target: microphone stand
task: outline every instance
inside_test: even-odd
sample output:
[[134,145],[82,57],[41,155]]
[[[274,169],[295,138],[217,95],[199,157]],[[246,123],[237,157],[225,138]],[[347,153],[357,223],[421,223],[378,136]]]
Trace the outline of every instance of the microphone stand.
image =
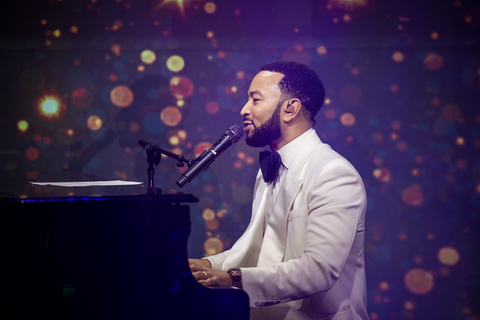
[[167,156],[177,160],[177,167],[184,167],[185,163],[190,167],[194,160],[187,160],[184,156],[173,153],[167,150],[161,148],[151,142],[140,140],[139,139],[138,144],[143,147],[147,156],[147,161],[148,165],[147,174],[148,178],[147,193],[150,194],[161,194],[161,188],[156,188],[154,185],[155,166],[159,164],[161,160],[161,155],[164,154]]

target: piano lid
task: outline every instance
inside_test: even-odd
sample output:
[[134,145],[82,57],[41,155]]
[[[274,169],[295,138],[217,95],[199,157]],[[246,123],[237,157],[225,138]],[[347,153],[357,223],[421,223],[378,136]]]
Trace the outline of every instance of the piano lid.
[[147,187],[145,183],[137,185],[113,185],[107,186],[101,185],[79,186],[69,187],[46,185],[34,185],[31,182],[99,182],[106,182],[110,180],[98,176],[77,172],[64,171],[62,172],[0,172],[0,201],[5,201],[9,202],[14,201],[40,202],[51,201],[73,201],[108,200],[131,200],[131,198],[180,203],[198,202],[198,198],[180,191]]

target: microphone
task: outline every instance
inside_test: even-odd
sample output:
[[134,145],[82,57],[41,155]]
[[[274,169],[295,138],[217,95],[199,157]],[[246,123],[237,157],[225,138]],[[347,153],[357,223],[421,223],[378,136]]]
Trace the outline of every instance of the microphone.
[[209,168],[215,161],[218,156],[229,147],[234,143],[236,143],[242,136],[244,132],[239,125],[234,125],[227,129],[224,134],[209,150],[205,150],[201,155],[197,157],[188,169],[183,173],[181,178],[176,182],[179,187],[182,187],[193,180],[199,173]]

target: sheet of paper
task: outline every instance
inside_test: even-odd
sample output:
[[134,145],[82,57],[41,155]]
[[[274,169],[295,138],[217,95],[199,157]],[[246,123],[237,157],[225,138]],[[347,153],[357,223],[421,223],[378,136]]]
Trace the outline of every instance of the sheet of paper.
[[116,186],[137,185],[141,185],[145,182],[130,181],[116,180],[112,180],[108,181],[89,181],[67,182],[29,182],[33,185],[42,186],[48,186],[69,187],[74,187],[97,186]]

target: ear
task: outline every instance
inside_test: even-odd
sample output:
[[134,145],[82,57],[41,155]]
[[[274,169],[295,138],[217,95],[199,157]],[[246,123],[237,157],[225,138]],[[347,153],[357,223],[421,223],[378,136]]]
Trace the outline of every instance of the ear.
[[284,120],[285,122],[289,122],[293,120],[299,113],[301,110],[301,103],[298,99],[294,98],[290,99],[290,101],[289,99],[284,107]]

